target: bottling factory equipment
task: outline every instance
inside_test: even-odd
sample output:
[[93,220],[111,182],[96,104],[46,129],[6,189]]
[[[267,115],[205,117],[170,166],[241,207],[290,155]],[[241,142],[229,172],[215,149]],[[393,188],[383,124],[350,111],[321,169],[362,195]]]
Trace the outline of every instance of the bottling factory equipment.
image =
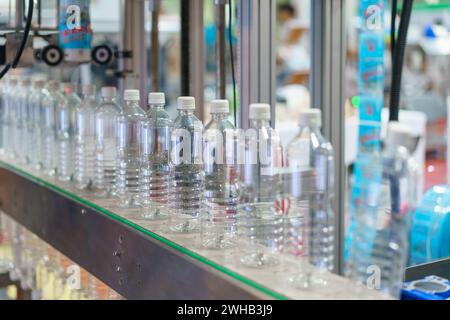
[[[83,86],[83,98],[75,97],[74,107],[64,103],[54,106],[60,121],[71,107],[76,115],[75,138],[70,142],[71,127],[62,125],[61,141],[44,149],[57,148],[63,155],[74,152],[73,177],[35,169],[9,158],[7,152],[0,157],[0,211],[117,293],[127,299],[383,299],[390,297],[344,278],[346,174],[344,136],[344,73],[346,40],[345,0],[311,0],[311,105],[321,109],[301,113],[300,134],[288,148],[289,161],[301,163],[297,167],[309,165],[308,169],[289,177],[291,196],[295,191],[298,198],[290,202],[274,195],[269,212],[275,215],[263,221],[271,221],[271,227],[261,226],[264,248],[250,251],[258,267],[242,264],[242,248],[249,243],[238,237],[243,210],[259,206],[248,200],[244,209],[239,206],[240,196],[232,192],[241,188],[237,166],[190,168],[185,168],[186,157],[195,161],[204,152],[216,157],[217,146],[199,134],[210,129],[224,134],[236,128],[271,131],[276,122],[275,102],[276,98],[276,0],[217,0],[213,2],[216,39],[215,99],[211,104],[212,119],[204,128],[202,122],[206,115],[205,88],[204,0],[184,0],[180,2],[180,80],[181,96],[178,100],[178,117],[172,121],[164,109],[166,98],[160,93],[161,61],[159,21],[163,0],[120,0],[120,44],[117,50],[107,45],[92,46],[93,31],[90,20],[90,0],[57,1],[55,11],[57,24],[49,28],[41,25],[42,1],[31,1],[27,8],[23,1],[17,0],[15,5],[16,23],[1,28],[5,52],[24,51],[20,63],[12,62],[10,68],[44,62],[51,68],[61,69],[89,64],[114,66],[114,77],[118,79],[118,90],[108,87],[102,88],[102,106],[109,111],[101,114],[95,100],[95,86]],[[307,230],[290,243],[292,256],[278,250],[278,220],[288,221],[289,232],[304,224],[308,214],[322,216],[319,244],[305,240]],[[114,178],[120,182],[111,189],[101,189],[120,199],[99,196],[95,183],[104,184],[105,175],[99,178],[98,162],[105,166],[107,156],[118,162]],[[309,213],[284,219],[276,215],[287,207],[302,211],[303,181],[308,181],[317,193]],[[46,101],[61,101],[74,91],[69,84],[64,85],[64,92],[59,92],[58,84],[51,80],[47,85]],[[111,114],[117,117],[118,144],[107,145],[104,125]],[[285,160],[269,155],[273,163],[264,169],[266,176],[286,174],[279,168]],[[169,144],[182,145],[188,137],[193,138],[192,155],[178,148],[170,154]],[[206,218],[192,215],[186,219],[185,210],[196,211],[205,201],[207,209]],[[223,175],[229,179],[225,187],[233,191],[224,196],[215,182]],[[14,78],[7,88],[30,86],[26,79],[18,83]],[[236,9],[237,45],[233,43],[232,24]],[[324,250],[320,259],[303,256],[304,251],[318,252]],[[230,93],[226,71],[230,63],[233,85]],[[150,37],[146,31],[146,11],[150,12],[151,24]],[[149,145],[158,157],[140,159],[147,155]],[[156,196],[165,205],[153,206],[149,204]],[[297,154],[303,142],[311,153]],[[155,163],[161,164],[157,177],[151,175]],[[42,92],[43,80],[35,80],[35,87]],[[266,263],[265,257],[276,255],[275,263]],[[88,149],[88,139],[95,140],[95,148]],[[88,157],[95,165],[95,171],[86,164]],[[245,225],[252,230],[254,220],[248,219]],[[145,144],[154,135],[158,135],[157,142]],[[200,227],[200,240],[191,234]],[[266,154],[277,153],[282,147],[275,147]],[[225,143],[227,147],[237,140],[233,137]],[[49,121],[46,129],[58,126]],[[117,92],[124,93],[123,100],[117,98]],[[97,127],[88,133],[91,122]],[[169,189],[162,192],[154,184]],[[9,52],[3,62],[11,61]],[[275,189],[276,179],[269,184]],[[223,100],[231,96],[233,103]],[[257,167],[258,177],[263,169]]]

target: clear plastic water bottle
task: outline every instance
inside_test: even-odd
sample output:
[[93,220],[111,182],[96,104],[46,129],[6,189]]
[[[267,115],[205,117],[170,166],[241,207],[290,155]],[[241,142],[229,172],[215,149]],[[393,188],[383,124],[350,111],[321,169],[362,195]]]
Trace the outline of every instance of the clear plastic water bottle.
[[4,148],[3,129],[4,119],[3,121],[4,113],[5,95],[7,87],[6,82],[7,81],[2,81],[4,82],[0,82],[0,156],[4,156],[5,152]]
[[76,188],[81,189],[91,188],[94,179],[95,173],[95,114],[97,106],[96,93],[96,88],[92,85],[85,85],[82,89],[82,102],[78,105],[76,113],[75,163],[74,181]]
[[249,111],[250,127],[245,138],[245,161],[241,171],[241,177],[243,184],[240,208],[238,218],[239,235],[245,240],[246,245],[243,249],[244,253],[240,258],[241,263],[249,267],[258,268],[277,264],[278,260],[273,253],[280,251],[283,244],[283,219],[281,207],[282,181],[280,171],[282,164],[282,146],[278,133],[270,126],[271,114],[270,104],[252,104]]
[[73,85],[69,83],[64,83],[63,88],[64,95],[60,104],[58,104],[56,108],[57,126],[57,157],[58,155],[57,172],[58,180],[66,182],[71,181],[74,173],[75,153],[75,135],[77,106],[81,104],[81,99],[77,94]]
[[231,247],[235,245],[237,234],[236,218],[240,195],[239,182],[239,169],[237,161],[237,137],[235,127],[229,120],[229,102],[226,100],[216,100],[211,102],[211,112],[212,120],[205,126],[204,139],[205,200],[205,215],[202,220],[201,237],[202,246],[209,249],[223,249]]
[[419,140],[414,129],[399,123],[394,122],[389,124],[385,148],[382,154],[382,175],[377,184],[372,184],[370,191],[373,196],[370,204],[355,206],[361,210],[351,213],[351,227],[348,232],[347,237],[351,239],[347,262],[347,274],[349,278],[399,299],[408,256],[410,221],[416,206],[417,194],[417,166],[411,154],[416,148]]
[[[332,200],[334,196],[334,166],[333,149],[331,145],[321,134],[321,111],[317,109],[309,109],[301,112],[300,119],[300,132],[287,148],[288,177],[286,186],[289,196],[290,206],[285,220],[284,251],[301,258],[303,262],[302,269],[290,279],[294,286],[304,288],[317,284],[326,284],[320,276],[322,272],[331,271],[333,267],[334,237],[334,213],[332,207]],[[307,261],[314,265],[319,272],[313,275]]]
[[46,84],[44,80],[37,80],[33,82],[33,89],[31,93],[29,98],[28,111],[28,139],[27,156],[29,167],[33,169],[37,170],[41,169],[42,157],[41,138],[42,134],[41,119],[41,115],[42,105],[44,98],[48,92],[45,88],[45,84]]
[[3,100],[3,130],[3,146],[6,157],[13,160],[15,156],[14,152],[15,132],[16,132],[15,127],[16,101],[18,82],[17,78],[10,78],[6,87],[4,91]]
[[41,135],[42,139],[41,143],[42,151],[42,169],[44,173],[49,176],[54,176],[56,173],[57,164],[56,143],[56,109],[58,105],[64,103],[64,98],[60,90],[60,84],[56,81],[52,80],[48,82],[47,89],[47,93],[43,99],[41,113]]
[[17,96],[16,117],[15,121],[16,131],[15,139],[14,143],[15,147],[15,153],[17,158],[17,162],[24,165],[27,164],[26,150],[28,138],[27,132],[28,122],[28,112],[27,114],[30,93],[31,93],[31,79],[23,79],[20,83],[18,92]]
[[204,176],[202,156],[202,139],[203,125],[199,119],[195,117],[194,112],[196,107],[194,97],[180,97],[178,100],[178,107],[179,115],[174,121],[173,130],[171,136],[171,161],[173,168],[170,180],[170,201],[171,211],[169,224],[169,228],[172,232],[179,233],[197,233],[200,229],[200,220],[202,212],[204,185]]
[[0,211],[0,273],[8,273],[11,268],[11,264],[12,264],[10,252],[11,252],[11,246],[12,242],[9,230],[9,218],[4,212]]
[[118,135],[117,122],[121,109],[117,102],[117,91],[115,87],[103,87],[101,91],[102,100],[96,110],[95,117],[96,155],[94,188],[96,191],[96,196],[104,198],[111,197],[116,195],[115,186],[116,182],[117,164],[117,142]]
[[149,103],[148,120],[142,123],[142,129],[141,146],[142,154],[140,180],[141,203],[143,207],[143,216],[147,219],[159,219],[168,215],[167,208],[169,200],[170,174],[171,176],[172,166],[170,160],[170,147],[172,124],[169,114],[164,110],[165,102],[165,97],[164,93],[150,93],[148,99]]
[[139,90],[126,90],[124,94],[125,105],[118,118],[118,147],[117,178],[117,193],[120,199],[120,206],[128,208],[136,208],[140,206],[139,199],[139,186],[140,164],[140,140],[142,123],[146,121],[147,117],[145,113],[139,105],[140,98],[140,94]]

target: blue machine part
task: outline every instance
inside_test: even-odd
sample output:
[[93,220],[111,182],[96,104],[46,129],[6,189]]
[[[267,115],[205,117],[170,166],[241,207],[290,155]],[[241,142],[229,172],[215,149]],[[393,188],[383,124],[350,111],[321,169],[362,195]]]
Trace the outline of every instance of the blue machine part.
[[440,259],[446,258],[450,256],[450,186],[441,186],[434,187],[425,194],[421,203],[417,208],[413,218],[410,241],[410,264],[413,265],[421,264]]
[[406,282],[403,286],[401,298],[403,300],[450,300],[450,281],[436,276],[430,276],[424,279],[407,283]]

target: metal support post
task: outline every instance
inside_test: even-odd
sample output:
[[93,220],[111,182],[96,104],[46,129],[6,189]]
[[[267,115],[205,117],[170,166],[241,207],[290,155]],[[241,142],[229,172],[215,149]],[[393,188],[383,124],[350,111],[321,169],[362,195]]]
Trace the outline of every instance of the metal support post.
[[181,76],[181,91],[182,95],[195,97],[197,106],[196,111],[196,115],[200,120],[204,120],[204,72],[205,68],[204,37],[203,8],[203,0],[183,0],[181,3]]
[[161,0],[150,0],[151,22],[151,71],[151,78],[152,84],[151,89],[154,93],[160,91],[160,56],[159,33],[159,17],[161,5]]
[[335,213],[335,255],[334,259],[335,265],[334,271],[338,274],[343,274],[344,264],[343,259],[345,232],[345,226],[344,222],[346,193],[345,186],[346,173],[345,162],[345,110],[344,106],[345,102],[344,92],[345,40],[346,29],[345,24],[345,0],[311,0],[312,14],[312,68],[311,72],[312,106],[316,108],[321,108],[323,112],[323,128],[324,134],[333,145],[335,153],[335,194],[333,206]]
[[239,127],[247,129],[249,125],[249,105],[252,103],[269,103],[272,107],[272,121],[275,125],[275,96],[276,80],[275,76],[276,66],[275,38],[276,16],[276,0],[238,0],[239,23],[239,46],[238,50],[239,62],[238,72],[239,94],[238,123]]
[[145,0],[121,0],[122,15],[121,19],[122,33],[121,54],[120,65],[123,77],[120,82],[120,90],[131,89],[139,89],[141,93],[141,106],[146,109],[147,101],[148,82],[147,69],[148,71],[145,29]]
[[215,0],[216,22],[216,89],[216,98],[221,99],[226,99],[226,86],[227,82],[226,71],[226,52],[227,48],[226,41],[226,26],[225,9],[227,0]]

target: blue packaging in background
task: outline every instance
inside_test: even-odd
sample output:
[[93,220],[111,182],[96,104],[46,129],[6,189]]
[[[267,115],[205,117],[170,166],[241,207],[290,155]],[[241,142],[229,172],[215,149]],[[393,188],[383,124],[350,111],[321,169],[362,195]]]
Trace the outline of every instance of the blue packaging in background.
[[92,31],[90,17],[90,0],[60,0],[59,17],[59,40],[60,46],[63,50],[65,55],[65,60],[69,62],[90,62],[92,35]]
[[413,265],[421,264],[450,257],[450,187],[441,185],[434,187],[426,193],[421,202],[417,208],[412,220],[412,224],[410,242],[410,264]]

